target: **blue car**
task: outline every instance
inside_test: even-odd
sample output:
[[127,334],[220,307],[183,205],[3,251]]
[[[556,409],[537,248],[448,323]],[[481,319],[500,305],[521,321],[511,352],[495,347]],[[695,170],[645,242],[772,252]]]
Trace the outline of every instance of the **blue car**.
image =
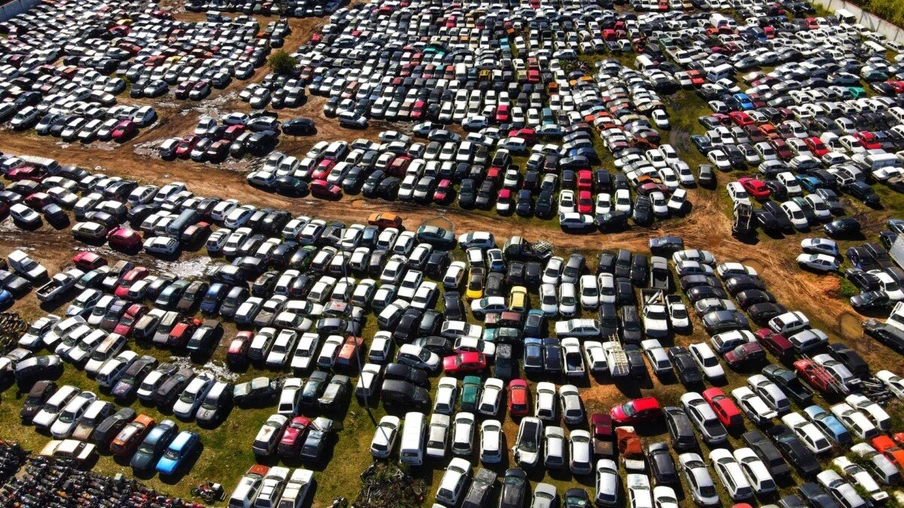
[[0,309],[6,309],[14,303],[14,298],[10,292],[4,289],[0,289]]
[[543,359],[542,340],[538,338],[525,338],[523,346],[523,360],[524,370],[527,372],[543,372]]
[[742,111],[746,111],[754,109],[754,105],[748,95],[744,93],[738,93],[733,96],[737,102]]
[[814,192],[823,185],[817,178],[807,175],[799,175],[794,175],[802,187],[809,192]]
[[851,435],[845,426],[833,415],[820,406],[814,404],[804,409],[807,418],[811,421],[825,434],[844,448],[853,444]]
[[185,460],[189,456],[193,453],[200,443],[200,438],[198,434],[188,431],[182,431],[170,444],[157,464],[155,469],[162,475],[171,475],[175,473]]
[[231,288],[232,287],[222,283],[214,283],[209,288],[202,300],[200,307],[201,312],[209,314],[216,314],[218,311],[220,306]]

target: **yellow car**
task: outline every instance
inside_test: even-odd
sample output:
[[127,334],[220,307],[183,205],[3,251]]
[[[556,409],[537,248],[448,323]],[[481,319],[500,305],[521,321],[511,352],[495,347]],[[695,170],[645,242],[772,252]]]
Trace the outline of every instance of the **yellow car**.
[[471,299],[478,299],[483,297],[485,280],[485,270],[480,267],[470,268],[468,279],[466,296]]
[[527,288],[523,286],[515,286],[510,289],[509,310],[519,313],[523,315],[529,310],[528,295]]

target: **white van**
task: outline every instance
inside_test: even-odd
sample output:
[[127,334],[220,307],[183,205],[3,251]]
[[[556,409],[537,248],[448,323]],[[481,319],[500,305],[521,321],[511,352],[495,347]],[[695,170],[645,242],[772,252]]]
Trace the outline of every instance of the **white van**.
[[849,11],[845,9],[839,9],[834,12],[836,18],[844,23],[853,24],[857,22],[857,18]]
[[401,438],[400,461],[403,464],[414,465],[418,466],[423,464],[424,452],[424,445],[426,425],[426,415],[419,412],[410,412],[405,415],[403,430]]
[[853,160],[859,165],[870,172],[889,167],[894,167],[901,166],[901,162],[895,154],[889,153],[862,153],[853,155]]
[[734,76],[735,71],[734,67],[729,64],[721,64],[709,70],[706,76],[707,80],[713,83],[717,82],[722,79],[731,78]]
[[642,71],[658,68],[658,63],[654,61],[647,55],[642,54],[638,56],[637,55],[635,63],[636,67]]

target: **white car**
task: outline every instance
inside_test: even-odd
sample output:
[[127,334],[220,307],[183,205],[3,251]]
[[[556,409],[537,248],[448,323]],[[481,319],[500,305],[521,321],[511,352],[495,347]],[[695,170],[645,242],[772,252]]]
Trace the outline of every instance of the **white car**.
[[426,453],[427,457],[440,458],[445,457],[449,431],[451,424],[451,417],[448,415],[433,413],[431,417],[427,432]]
[[277,408],[277,413],[290,417],[299,414],[300,391],[304,381],[298,377],[289,377],[284,379]]
[[756,341],[755,335],[748,330],[734,330],[713,335],[710,340],[714,348],[719,354],[723,355],[739,346],[747,343]]
[[505,389],[505,384],[503,380],[496,378],[489,378],[485,381],[478,407],[478,412],[484,415],[491,416],[495,416],[498,412]]
[[887,412],[878,404],[860,393],[848,395],[845,400],[851,407],[864,413],[879,430],[887,433],[891,427],[891,419]]
[[564,421],[568,424],[573,425],[581,423],[585,418],[582,400],[579,391],[575,385],[568,385],[563,385],[559,387],[559,400],[561,404],[561,408]]
[[434,413],[450,415],[454,412],[456,402],[458,395],[458,382],[455,378],[444,376],[438,381],[436,394],[434,398],[434,402],[433,409]]
[[824,254],[800,254],[796,259],[799,266],[805,268],[820,272],[836,272],[839,268],[839,262],[837,258]]
[[495,355],[495,349],[496,347],[494,343],[480,339],[476,339],[471,337],[459,337],[454,341],[453,348],[455,352],[479,352],[491,358]]
[[370,445],[370,452],[376,458],[387,458],[391,453],[394,447],[399,431],[401,424],[400,418],[390,415],[382,417],[376,429]]
[[630,196],[630,191],[627,189],[616,189],[614,196],[614,206],[615,210],[630,214],[632,209],[633,203]]
[[544,456],[544,466],[548,469],[557,469],[565,467],[566,441],[564,430],[560,427],[556,426],[546,426],[544,429],[544,440],[543,444]]
[[465,263],[461,261],[454,261],[448,267],[442,280],[444,289],[458,289],[460,286],[463,278],[467,272],[467,269]]
[[876,377],[883,382],[886,387],[890,391],[898,398],[904,400],[904,379],[888,370],[881,370],[876,373]]
[[319,343],[319,335],[315,333],[302,333],[292,357],[291,364],[292,370],[306,370],[310,367]]
[[757,395],[749,388],[745,386],[741,386],[732,390],[731,393],[736,402],[738,407],[752,422],[758,426],[767,424],[777,416],[777,412],[768,405],[762,398]]
[[613,507],[617,506],[619,482],[618,468],[614,460],[609,459],[601,459],[597,461],[595,469],[595,490],[594,501],[597,506],[606,507]]
[[830,442],[827,438],[819,429],[816,425],[808,421],[799,413],[795,412],[791,412],[783,416],[781,420],[784,425],[791,429],[812,452],[817,454],[826,452],[831,450],[832,446]]
[[830,407],[831,411],[841,423],[860,439],[871,439],[879,435],[879,431],[871,421],[867,418],[865,414],[855,409],[846,403],[840,403]]
[[192,379],[192,380],[181,394],[173,407],[173,412],[175,416],[183,420],[190,420],[201,404],[215,383],[215,379],[205,375],[199,375]]
[[501,462],[505,451],[503,444],[503,435],[501,422],[497,420],[486,420],[481,424],[480,433],[480,461],[485,464],[493,464]]
[[539,295],[540,309],[546,317],[556,317],[558,314],[559,308],[556,288],[554,284],[541,284],[539,291]]
[[465,412],[461,412],[456,414],[453,421],[452,444],[452,452],[456,455],[470,455],[472,451],[472,444],[476,425],[476,421],[473,413]]
[[569,468],[572,474],[577,475],[585,475],[592,473],[593,446],[591,433],[581,429],[576,429],[571,431],[569,438]]
[[50,427],[50,432],[53,437],[57,439],[64,439],[70,436],[77,425],[79,420],[91,404],[98,399],[96,394],[89,391],[83,391],[70,400],[61,410],[58,417]]
[[845,478],[859,486],[869,495],[873,502],[877,503],[881,503],[888,499],[888,494],[884,492],[872,476],[862,467],[852,462],[846,457],[842,456],[832,459],[832,464],[840,469]]
[[574,284],[570,283],[562,283],[559,285],[558,298],[558,311],[563,317],[570,318],[576,316],[578,309],[578,301],[576,295],[576,288]]
[[720,504],[719,498],[716,492],[714,484],[705,464],[699,454],[693,452],[680,454],[678,458],[680,467],[684,474],[693,499],[698,505],[705,506],[716,506]]
[[656,508],[679,508],[678,500],[675,491],[670,487],[660,485],[653,488],[653,503]]
[[439,485],[435,496],[437,501],[447,506],[456,506],[463,493],[471,474],[471,465],[469,461],[459,457],[452,459],[446,468]]
[[284,366],[289,356],[295,349],[298,338],[298,333],[293,330],[283,329],[278,334],[266,358],[266,366],[273,368],[280,368]]
[[565,189],[561,191],[559,195],[558,202],[558,206],[560,213],[574,213],[576,210],[576,203],[575,198],[574,191]]
[[556,411],[556,388],[554,384],[549,382],[539,382],[536,388],[537,392],[535,398],[535,416],[542,420],[551,421],[555,419]]
[[761,374],[756,374],[748,378],[747,383],[751,390],[755,393],[779,414],[783,414],[790,410],[790,402],[787,397],[777,385]]
[[770,495],[776,491],[777,486],[767,467],[760,457],[750,448],[738,448],[733,452],[733,456],[739,465],[744,476],[751,487],[758,496],[766,496]]
[[820,485],[834,497],[842,506],[854,508],[865,508],[870,505],[858,494],[853,485],[843,480],[839,474],[832,470],[825,470],[816,475],[816,477]]
[[581,307],[586,310],[596,309],[599,305],[600,301],[600,295],[596,277],[592,275],[582,275],[579,280],[579,286]]
[[751,203],[749,195],[743,187],[739,182],[731,182],[727,184],[727,189],[729,196],[732,200],[734,204],[745,204],[750,205]]
[[799,205],[793,201],[786,201],[779,206],[797,230],[804,230],[809,227],[809,223],[805,215]]
[[718,358],[709,346],[705,343],[696,343],[689,346],[689,350],[693,358],[708,380],[712,381],[724,379],[725,375],[724,370],[719,362]]
[[901,482],[901,474],[890,460],[882,454],[878,453],[874,447],[867,443],[858,443],[849,449],[867,461],[863,463],[865,467],[869,468],[871,475],[877,478],[883,483],[887,485],[895,485]]
[[432,352],[419,346],[412,344],[403,344],[399,349],[397,356],[397,362],[417,368],[423,369],[432,372],[437,372],[441,366],[441,362],[439,356]]
[[605,303],[614,304],[616,300],[615,278],[613,274],[605,273],[598,274],[597,280],[599,291],[599,303]]
[[331,335],[325,340],[317,359],[317,366],[326,369],[332,368],[341,349],[344,343],[344,339],[340,336],[336,335]]
[[649,479],[646,474],[636,473],[632,473],[626,475],[626,481],[628,493],[628,505],[637,508],[648,507],[652,507],[652,492]]

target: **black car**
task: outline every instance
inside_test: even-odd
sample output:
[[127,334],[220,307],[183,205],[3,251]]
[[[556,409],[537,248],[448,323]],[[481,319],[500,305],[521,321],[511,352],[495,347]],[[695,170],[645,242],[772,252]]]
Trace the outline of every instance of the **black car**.
[[644,287],[647,281],[649,270],[649,262],[647,256],[640,254],[634,254],[632,258],[630,276],[631,283],[637,287]]
[[611,210],[610,212],[594,216],[601,231],[606,232],[617,232],[627,229],[629,216],[626,212],[619,210]]
[[555,338],[544,338],[542,342],[543,369],[546,373],[556,375],[560,374],[564,372],[564,361],[563,354],[559,339]]
[[863,378],[869,375],[869,366],[861,356],[855,351],[843,344],[839,343],[828,344],[828,353],[834,358],[846,366],[855,376]]
[[602,250],[599,255],[597,266],[597,274],[604,273],[614,274],[616,263],[616,253],[610,250]]
[[168,408],[172,406],[195,375],[194,371],[190,368],[181,368],[161,384],[153,394],[153,402],[160,408]]
[[822,468],[811,450],[807,448],[800,438],[784,425],[780,424],[774,426],[767,430],[770,437],[774,442],[776,446],[790,463],[805,477],[810,477],[814,476],[820,472]]
[[381,389],[381,399],[385,405],[391,405],[409,407],[425,407],[429,405],[430,399],[428,392],[424,389],[413,384],[405,381],[391,379],[383,381]]
[[493,368],[495,377],[500,379],[507,380],[514,378],[517,374],[518,363],[514,356],[513,349],[513,345],[509,344],[498,344],[496,348]]
[[[770,211],[762,209],[757,209],[753,211],[753,218],[756,225],[765,232],[770,233],[778,232],[782,227],[774,214]],[[788,219],[788,223],[793,229],[793,223],[792,225]]]
[[325,371],[313,371],[302,387],[302,393],[299,400],[302,405],[309,406],[313,406],[318,404],[318,400],[323,394],[326,389],[328,380],[328,375]]
[[656,255],[661,255],[670,254],[676,251],[685,249],[682,237],[672,236],[663,236],[661,237],[649,238],[649,247],[652,253]]
[[676,451],[681,450],[690,450],[697,447],[697,439],[695,434],[693,425],[689,418],[681,408],[673,406],[668,406],[663,408],[665,420],[672,446]]
[[785,313],[788,310],[782,305],[777,303],[765,302],[752,305],[746,309],[752,320],[759,325],[764,326],[774,317]]
[[20,412],[20,418],[23,424],[30,424],[35,415],[39,412],[50,397],[57,392],[58,386],[53,380],[42,380],[35,383],[29,391],[24,404]]
[[27,358],[16,363],[15,370],[15,376],[17,383],[20,388],[26,387],[38,380],[46,379],[56,377],[63,369],[63,363],[59,356],[55,354],[49,354]]
[[675,485],[679,483],[676,467],[673,459],[670,453],[668,444],[664,442],[660,441],[651,443],[646,447],[645,453],[652,474],[657,485]]
[[768,201],[762,204],[762,209],[770,213],[776,222],[779,230],[786,232],[793,232],[794,228],[793,224],[787,216],[787,215],[775,201]]
[[293,118],[282,122],[282,132],[287,135],[293,136],[304,135],[311,135],[317,132],[315,124],[313,120],[306,118]]
[[99,448],[106,449],[123,428],[137,417],[137,413],[131,408],[125,407],[103,420],[95,429],[92,435],[92,438]]
[[[585,489],[581,488],[569,488],[564,495],[563,508],[585,508],[591,506],[591,502],[590,497]],[[557,508],[557,499],[553,499],[552,508]]]
[[617,277],[615,280],[616,302],[619,305],[623,306],[636,304],[636,299],[634,289],[629,278],[623,277]]
[[724,299],[728,297],[727,293],[720,287],[715,287],[707,285],[699,285],[691,288],[686,291],[689,300],[693,303],[695,303],[700,300],[708,298],[717,298]]
[[764,463],[773,477],[781,477],[790,474],[790,468],[784,460],[780,452],[772,442],[759,430],[752,430],[743,434],[742,438],[746,446],[750,447]]
[[877,291],[869,291],[861,293],[850,298],[850,303],[855,310],[862,311],[879,308],[886,308],[891,306],[892,302],[886,292],[881,290]]
[[851,217],[838,219],[823,226],[824,232],[831,238],[837,238],[854,235],[860,232],[861,228],[860,222],[856,219]]
[[533,200],[531,191],[526,189],[518,190],[516,201],[515,210],[518,216],[523,217],[531,217],[533,214]]
[[813,392],[803,384],[794,372],[780,365],[774,364],[770,364],[763,368],[762,372],[769,380],[773,382],[791,399],[797,404],[802,407],[810,405],[813,399]]
[[627,357],[629,369],[629,376],[636,378],[641,378],[648,375],[648,371],[644,359],[644,355],[638,344],[625,344],[624,350]]
[[636,306],[632,305],[628,305],[621,308],[621,322],[622,340],[627,344],[638,344],[643,340],[644,334],[641,320]]
[[384,379],[391,379],[405,381],[420,387],[427,387],[428,380],[428,376],[425,371],[402,364],[396,363],[391,363],[386,366],[384,373]]
[[710,335],[714,335],[720,333],[735,330],[747,330],[749,327],[746,317],[741,313],[733,310],[717,310],[705,314],[702,319],[703,326]]
[[480,467],[475,474],[467,493],[462,504],[462,508],[482,508],[489,505],[489,501],[497,478],[497,474],[489,470]]
[[534,206],[534,213],[538,218],[545,219],[549,219],[554,215],[555,207],[555,201],[553,198],[553,192],[544,189],[539,195],[536,203]]
[[767,303],[775,303],[775,298],[770,292],[757,289],[750,289],[738,293],[735,297],[739,306],[744,310],[755,305]]
[[476,182],[471,179],[466,179],[461,182],[458,193],[459,205],[463,208],[473,208],[475,205],[477,197]]
[[526,500],[528,488],[527,475],[521,468],[511,468],[506,471],[502,481],[502,487],[499,504],[499,508],[523,508]]
[[638,195],[635,201],[632,214],[632,218],[636,225],[647,225],[651,223],[653,218],[652,207],[652,201],[648,196],[642,195]]
[[609,303],[601,303],[598,310],[598,319],[601,333],[601,337],[608,337],[618,333],[621,321],[615,304]]
[[808,508],[808,506],[803,499],[799,496],[795,494],[791,494],[783,497],[778,501],[778,506],[781,508]]
[[444,308],[447,321],[448,320],[460,320],[464,319],[465,313],[464,306],[463,306],[459,292],[455,291],[445,291],[443,295]]
[[807,482],[797,486],[797,493],[813,508],[840,508],[840,505],[822,488],[818,484],[811,482]]
[[414,344],[417,345],[434,353],[441,357],[450,356],[454,355],[453,342],[449,339],[441,336],[433,335],[434,336],[421,337],[414,341]]
[[847,185],[842,189],[847,192],[847,193],[871,207],[878,207],[880,204],[880,199],[878,195],[869,185],[861,181],[856,181]]
[[696,363],[687,348],[680,346],[675,346],[668,349],[668,355],[672,363],[676,375],[680,382],[686,386],[691,385],[698,385],[703,382],[703,377]]
[[114,397],[119,400],[125,400],[129,399],[141,384],[144,379],[157,365],[157,359],[148,355],[143,355],[130,365],[116,383],[111,391]]
[[880,282],[877,276],[862,270],[855,268],[848,268],[845,272],[845,277],[859,289],[864,292],[869,291],[875,291],[880,289]]

